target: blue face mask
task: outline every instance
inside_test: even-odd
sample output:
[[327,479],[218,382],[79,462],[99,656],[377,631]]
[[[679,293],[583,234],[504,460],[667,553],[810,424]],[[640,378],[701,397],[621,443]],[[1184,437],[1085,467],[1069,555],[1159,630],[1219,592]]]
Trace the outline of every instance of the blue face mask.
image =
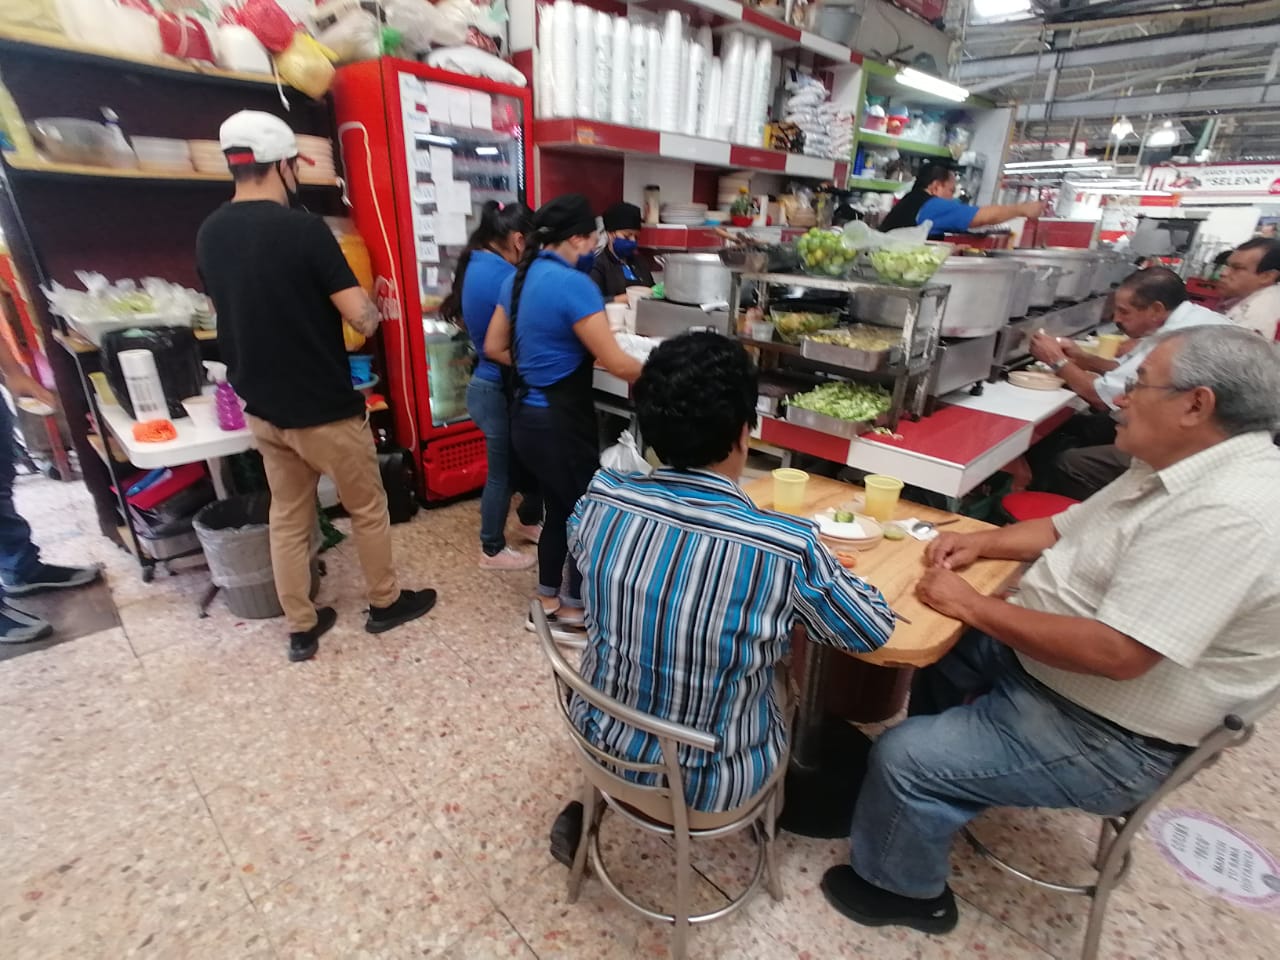
[[638,241],[618,236],[613,240],[612,247],[615,254],[621,259],[630,259],[636,252],[638,248]]
[[595,262],[597,254],[593,251],[580,255],[575,264],[577,270],[584,272],[590,272]]

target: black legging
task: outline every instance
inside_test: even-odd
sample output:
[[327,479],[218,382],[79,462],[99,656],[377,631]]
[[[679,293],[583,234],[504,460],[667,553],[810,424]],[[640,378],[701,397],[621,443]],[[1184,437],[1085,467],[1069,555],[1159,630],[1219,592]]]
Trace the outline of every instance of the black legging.
[[576,564],[568,554],[567,523],[578,501],[586,492],[598,465],[598,449],[593,441],[564,428],[556,414],[548,408],[520,404],[512,419],[512,438],[516,453],[537,479],[543,496],[545,511],[544,527],[538,544],[539,592],[545,596],[558,596],[562,593],[564,569],[567,561],[569,581],[562,594],[573,605],[581,605],[581,575]]

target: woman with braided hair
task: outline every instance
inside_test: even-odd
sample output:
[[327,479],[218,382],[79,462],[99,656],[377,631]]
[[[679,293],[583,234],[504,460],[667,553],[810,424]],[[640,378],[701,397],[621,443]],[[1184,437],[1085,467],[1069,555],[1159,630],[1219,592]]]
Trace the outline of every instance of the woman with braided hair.
[[465,328],[480,358],[467,391],[467,411],[486,439],[487,475],[481,498],[480,568],[487,570],[525,570],[536,562],[532,555],[515,551],[507,545],[505,530],[513,490],[522,493],[518,513],[520,534],[531,543],[537,543],[541,533],[542,501],[534,481],[520,465],[511,447],[510,406],[503,368],[484,356],[484,340],[504,282],[511,276],[524,251],[526,234],[532,229],[533,212],[521,203],[500,204],[491,200],[483,205],[478,224],[456,264],[451,292],[440,306],[441,318]]
[[622,351],[608,326],[602,294],[588,275],[597,245],[597,225],[588,199],[571,193],[543,205],[534,215],[533,228],[515,273],[504,284],[485,338],[485,355],[511,368],[515,384],[511,430],[517,454],[537,479],[545,504],[544,530],[538,545],[539,597],[554,627],[581,628],[584,621],[581,596],[581,576],[568,553],[566,524],[579,498],[585,493],[599,462],[591,373],[596,364],[629,383],[639,378],[642,364]]

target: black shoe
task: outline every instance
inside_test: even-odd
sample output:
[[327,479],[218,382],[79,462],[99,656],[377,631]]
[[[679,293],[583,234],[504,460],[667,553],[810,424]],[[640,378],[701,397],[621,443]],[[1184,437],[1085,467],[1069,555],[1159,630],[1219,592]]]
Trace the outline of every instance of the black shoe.
[[305,661],[315,656],[318,651],[318,642],[320,637],[331,629],[336,624],[336,611],[331,607],[317,608],[317,622],[312,628],[306,631],[291,633],[288,659],[293,662]]
[[567,867],[571,868],[581,839],[584,811],[583,804],[579,801],[572,801],[564,808],[553,823],[550,834],[550,851],[553,858]]
[[101,568],[97,565],[85,567],[71,567],[40,563],[32,575],[24,580],[13,582],[3,582],[4,592],[7,596],[24,596],[52,590],[77,588],[94,582],[101,577]]
[[26,613],[0,602],[0,644],[20,644],[33,642],[50,636],[53,632],[52,625],[40,618]]
[[371,633],[380,633],[419,618],[431,610],[436,603],[437,595],[435,590],[428,589],[415,591],[402,590],[398,599],[391,605],[384,607],[369,607],[366,630]]
[[829,868],[822,878],[821,887],[828,902],[843,915],[865,926],[906,926],[928,934],[946,934],[958,924],[958,912],[954,896],[949,887],[945,887],[942,895],[929,899],[917,899],[892,893],[867,882],[850,866],[846,864]]

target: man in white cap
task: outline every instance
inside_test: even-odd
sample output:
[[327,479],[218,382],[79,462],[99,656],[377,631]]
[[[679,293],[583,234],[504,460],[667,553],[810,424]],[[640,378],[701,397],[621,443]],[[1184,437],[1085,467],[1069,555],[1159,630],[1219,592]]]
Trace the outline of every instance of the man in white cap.
[[204,221],[197,239],[198,268],[218,316],[219,345],[232,384],[243,400],[271,490],[270,539],[275,584],[290,630],[289,660],[300,661],[316,655],[319,637],[334,625],[337,613],[330,607],[316,609],[310,599],[310,549],[316,525],[316,488],[321,473],[330,476],[349,515],[368,593],[367,631],[379,633],[424,615],[436,602],[435,590],[401,590],[394,572],[387,505],[362,396],[353,389],[342,332],[343,319],[367,336],[376,330],[379,314],[357,282],[329,228],[320,217],[290,207],[297,195],[299,154],[293,130],[277,116],[257,111],[240,111],[223,122],[219,138],[235,183],[235,196]]

